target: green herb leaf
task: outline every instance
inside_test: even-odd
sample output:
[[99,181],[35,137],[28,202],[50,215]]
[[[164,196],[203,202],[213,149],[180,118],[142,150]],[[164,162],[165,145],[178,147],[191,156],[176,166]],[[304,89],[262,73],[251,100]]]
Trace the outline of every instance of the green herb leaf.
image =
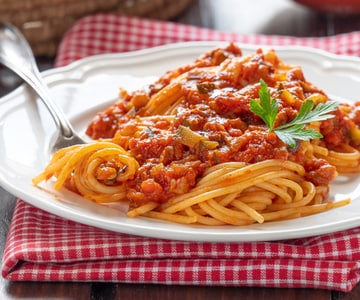
[[254,99],[250,99],[250,110],[261,118],[269,128],[269,132],[274,132],[283,142],[293,148],[296,147],[297,140],[309,140],[323,137],[320,133],[312,129],[305,129],[306,125],[312,122],[326,120],[335,116],[329,112],[335,111],[339,104],[334,101],[330,101],[323,103],[319,103],[314,109],[314,103],[312,100],[308,100],[303,103],[296,117],[290,122],[274,128],[275,121],[278,111],[278,104],[276,99],[271,99],[270,93],[265,82],[261,78],[260,83],[261,85],[259,93],[260,102]]
[[260,79],[260,87],[259,94],[260,102],[254,99],[250,99],[250,110],[259,116],[265,123],[269,128],[270,132],[274,129],[273,128],[276,116],[278,112],[278,104],[275,98],[271,99],[270,93],[266,84],[263,79]]
[[296,140],[309,140],[323,137],[322,134],[312,129],[303,129],[304,125],[298,124],[291,127],[290,127],[285,130],[277,130],[277,127],[274,131],[279,138],[286,144],[290,146],[291,148],[295,148],[297,143]]
[[295,124],[309,124],[309,123],[328,119],[334,117],[334,115],[329,113],[337,109],[339,104],[334,101],[329,101],[324,103],[320,103],[313,109],[314,104],[312,100],[306,100],[302,105],[297,116],[290,122],[286,124],[280,126],[275,129],[279,130],[285,128],[291,127]]

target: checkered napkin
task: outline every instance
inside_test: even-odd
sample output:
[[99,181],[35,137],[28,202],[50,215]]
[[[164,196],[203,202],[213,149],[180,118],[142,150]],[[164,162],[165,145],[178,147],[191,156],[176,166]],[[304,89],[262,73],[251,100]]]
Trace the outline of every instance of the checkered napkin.
[[[308,238],[269,242],[219,243],[173,241],[119,234],[84,225],[55,216],[18,200],[9,232],[2,265],[2,276],[10,280],[53,281],[96,281],[193,285],[288,287],[316,288],[349,291],[360,281],[360,228]],[[246,43],[303,45],[316,47],[341,54],[360,55],[360,33],[356,32],[327,38],[302,38],[253,35],[240,35],[209,30],[190,26],[130,17],[103,14],[82,18],[65,36],[60,46],[56,61],[56,66],[61,66],[83,57],[106,52],[128,51],[173,42],[195,40],[232,40]]]
[[36,281],[97,281],[139,283],[151,283],[191,285],[254,286],[277,287],[302,287],[349,291],[359,282],[360,239],[360,228],[315,237],[278,242],[221,243],[172,241],[141,237],[115,233],[84,225],[58,217],[31,206],[18,199],[15,210],[4,255],[2,275],[9,280]]

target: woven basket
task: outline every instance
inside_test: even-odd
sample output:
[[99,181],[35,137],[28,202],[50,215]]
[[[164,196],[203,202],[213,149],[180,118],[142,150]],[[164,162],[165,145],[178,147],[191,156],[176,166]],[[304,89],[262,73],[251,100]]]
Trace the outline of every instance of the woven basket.
[[192,0],[89,0],[0,0],[0,20],[11,23],[19,28],[28,40],[36,56],[54,56],[58,45],[63,35],[75,21],[84,16],[96,13],[107,12],[164,20],[168,20],[174,18],[182,12],[191,4]]

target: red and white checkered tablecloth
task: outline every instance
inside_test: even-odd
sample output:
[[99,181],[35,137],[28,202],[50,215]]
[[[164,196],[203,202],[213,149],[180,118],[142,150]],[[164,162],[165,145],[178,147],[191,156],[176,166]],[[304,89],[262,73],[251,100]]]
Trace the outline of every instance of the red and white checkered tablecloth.
[[[2,265],[2,276],[9,280],[20,281],[104,281],[112,282],[238,286],[289,287],[315,288],[345,291],[349,291],[360,281],[360,228],[353,229],[309,238],[269,242],[219,243],[173,241],[148,238],[116,233],[84,225],[55,216],[18,200],[9,232]],[[62,66],[86,56],[109,52],[122,52],[174,42],[200,40],[231,40],[245,43],[275,45],[300,45],[320,48],[334,53],[360,56],[360,32],[321,38],[302,38],[256,35],[239,35],[166,22],[105,14],[101,14],[83,18],[77,22],[65,36],[60,46],[56,61],[56,66]]]
[[104,53],[132,51],[171,43],[190,41],[233,41],[241,43],[263,45],[295,45],[313,47],[325,50],[336,54],[360,56],[360,32],[355,32],[333,36],[317,38],[312,37],[302,38],[287,36],[260,35],[258,34],[239,34],[228,32],[217,31],[186,25],[162,21],[158,21],[145,19],[107,14],[101,14],[83,18],[67,33],[59,47],[57,57],[55,62],[56,66],[64,66],[75,60],[88,56]]

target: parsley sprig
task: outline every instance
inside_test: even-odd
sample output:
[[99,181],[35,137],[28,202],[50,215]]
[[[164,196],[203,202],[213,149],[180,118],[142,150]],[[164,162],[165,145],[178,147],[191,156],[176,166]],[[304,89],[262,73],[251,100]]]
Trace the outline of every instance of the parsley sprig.
[[337,109],[339,104],[334,101],[330,101],[323,103],[319,103],[314,109],[314,103],[311,99],[304,102],[295,118],[290,122],[274,128],[275,119],[278,113],[278,103],[276,99],[271,97],[270,92],[264,80],[260,79],[260,85],[259,95],[260,101],[253,99],[250,100],[250,110],[261,118],[268,127],[270,132],[274,132],[278,137],[281,140],[286,144],[293,148],[296,147],[296,140],[309,140],[323,137],[321,133],[316,131],[313,129],[305,129],[306,125],[312,122],[325,120],[334,117],[334,115],[329,113]]

